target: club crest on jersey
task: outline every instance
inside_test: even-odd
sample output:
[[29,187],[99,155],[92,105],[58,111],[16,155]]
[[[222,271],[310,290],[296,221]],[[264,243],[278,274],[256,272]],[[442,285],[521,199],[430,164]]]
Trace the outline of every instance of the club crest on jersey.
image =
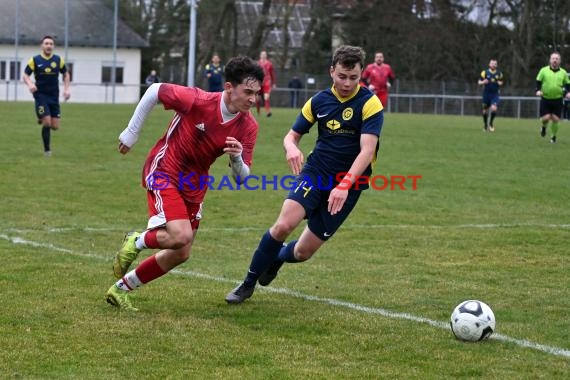
[[332,130],[336,130],[340,128],[341,126],[340,122],[337,121],[333,119],[328,121],[327,121],[326,125],[328,129]]
[[196,128],[204,132],[205,132],[205,124],[203,123],[199,123],[195,125]]
[[51,62],[50,66],[51,66],[54,70],[57,66],[56,62]]
[[352,108],[349,107],[349,108],[344,109],[342,115],[343,120],[347,121],[351,119],[353,115],[354,112]]

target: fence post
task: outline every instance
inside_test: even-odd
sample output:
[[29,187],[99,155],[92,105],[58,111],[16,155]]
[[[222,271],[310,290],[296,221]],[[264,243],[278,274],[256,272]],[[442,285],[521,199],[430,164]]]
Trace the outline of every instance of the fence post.
[[[398,94],[398,96],[400,92],[399,89],[400,86],[399,85],[400,82],[398,78],[395,80],[396,94]],[[397,113],[399,109],[399,97],[396,97],[396,100],[395,109]]]
[[441,83],[442,90],[442,94],[441,109],[441,114],[445,114],[445,110],[444,112],[445,106],[445,102],[446,88],[445,81],[442,80]]

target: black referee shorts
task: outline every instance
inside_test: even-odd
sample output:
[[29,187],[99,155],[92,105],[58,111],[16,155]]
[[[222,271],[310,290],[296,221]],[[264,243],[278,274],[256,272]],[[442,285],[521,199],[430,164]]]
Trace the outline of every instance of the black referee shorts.
[[540,105],[540,115],[541,117],[548,114],[554,114],[560,119],[562,115],[563,105],[563,98],[553,99],[549,99],[541,98]]

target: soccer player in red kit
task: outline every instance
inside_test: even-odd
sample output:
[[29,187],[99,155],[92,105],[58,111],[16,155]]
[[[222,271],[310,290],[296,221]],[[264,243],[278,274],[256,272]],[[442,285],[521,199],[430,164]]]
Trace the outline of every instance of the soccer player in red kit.
[[[156,83],[150,86],[138,104],[127,127],[119,136],[119,151],[123,154],[129,152],[137,140],[144,122],[150,112],[159,101],[165,108],[176,111],[164,136],[157,142],[148,155],[143,169],[142,182],[147,191],[149,214],[147,229],[141,233],[133,232],[127,234],[113,264],[114,275],[117,280],[106,293],[107,302],[119,308],[136,311],[132,305],[128,293],[160,277],[187,260],[201,219],[202,203],[208,186],[202,182],[213,162],[224,154],[228,154],[232,174],[237,183],[248,176],[258,129],[258,124],[250,112],[263,81],[263,69],[253,60],[246,57],[237,57],[228,62],[225,69],[224,91],[219,93],[209,93],[196,88],[163,83]],[[142,249],[161,249],[157,253],[145,259],[133,270],[128,270]]]
[[374,63],[368,64],[362,74],[362,78],[368,82],[370,90],[374,92],[379,98],[385,110],[387,108],[389,90],[391,86],[391,81],[395,81],[395,75],[390,65],[384,63],[384,56],[382,52],[376,52]]
[[[267,51],[261,51],[260,56],[258,63],[263,69],[264,73],[264,79],[261,92],[263,97],[264,105],[267,117],[271,117],[272,115],[270,103],[270,95],[272,88],[276,87],[276,80],[272,63],[267,57]],[[259,115],[260,109],[260,103],[258,100],[256,103],[257,112]]]

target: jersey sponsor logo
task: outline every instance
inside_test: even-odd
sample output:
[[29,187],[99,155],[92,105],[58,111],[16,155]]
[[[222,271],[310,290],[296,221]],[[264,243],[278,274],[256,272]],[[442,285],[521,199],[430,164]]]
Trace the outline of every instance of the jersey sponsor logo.
[[205,132],[205,124],[203,123],[199,123],[195,125],[196,128],[200,130]]
[[353,109],[349,107],[344,110],[343,111],[342,116],[343,120],[347,121],[351,119],[354,113]]
[[326,124],[327,128],[331,130],[336,130],[340,128],[341,126],[340,122],[337,121],[333,119],[331,120],[329,120]]
[[327,116],[328,114],[329,113],[325,114],[321,114],[317,113],[316,118],[317,116],[317,119],[323,118]]

